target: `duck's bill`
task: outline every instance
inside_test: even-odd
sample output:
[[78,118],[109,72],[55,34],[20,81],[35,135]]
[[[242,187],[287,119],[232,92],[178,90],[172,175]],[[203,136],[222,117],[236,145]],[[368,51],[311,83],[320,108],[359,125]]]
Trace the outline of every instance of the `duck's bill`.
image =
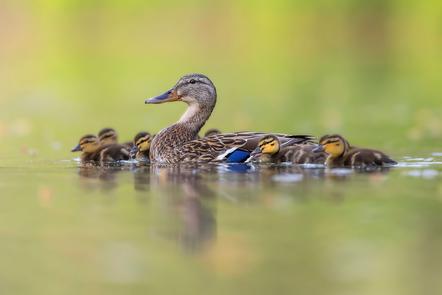
[[78,145],[71,149],[71,152],[76,152],[81,151],[81,147],[79,143]]
[[315,148],[311,151],[315,153],[324,152],[324,149],[322,145],[319,145],[315,147]]
[[158,104],[168,102],[176,101],[180,99],[175,90],[172,89],[158,96],[151,98],[145,100],[145,103],[148,104]]

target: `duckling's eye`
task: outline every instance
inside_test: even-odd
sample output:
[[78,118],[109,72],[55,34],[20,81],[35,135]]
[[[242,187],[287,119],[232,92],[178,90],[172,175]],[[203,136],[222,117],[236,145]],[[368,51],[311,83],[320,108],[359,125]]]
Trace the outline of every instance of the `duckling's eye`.
[[188,82],[191,84],[195,84],[196,82],[196,80],[192,79]]
[[340,144],[338,143],[336,143],[335,146],[340,146]]
[[275,144],[276,143],[271,143],[272,148]]

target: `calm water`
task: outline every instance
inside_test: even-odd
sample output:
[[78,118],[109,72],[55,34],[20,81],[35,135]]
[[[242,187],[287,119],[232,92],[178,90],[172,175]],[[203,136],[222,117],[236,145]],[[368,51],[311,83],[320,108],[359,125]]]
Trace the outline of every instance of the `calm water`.
[[161,166],[138,167],[134,164],[102,168],[95,167],[81,168],[76,161],[5,161],[0,170],[1,207],[0,244],[0,293],[5,294],[39,293],[44,294],[138,294],[176,294],[274,294],[435,294],[442,291],[442,251],[442,153],[434,152],[420,157],[401,157],[399,167],[375,171],[331,170],[318,166],[276,166],[210,165],[173,167]]

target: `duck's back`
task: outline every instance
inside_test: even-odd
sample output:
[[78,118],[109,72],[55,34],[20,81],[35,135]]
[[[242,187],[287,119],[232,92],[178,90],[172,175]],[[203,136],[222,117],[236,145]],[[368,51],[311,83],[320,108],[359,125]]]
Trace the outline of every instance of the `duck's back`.
[[[245,152],[252,152],[257,147],[259,140],[267,133],[257,132],[238,132],[236,133],[228,133],[215,135],[188,142],[179,147],[175,150],[176,162],[208,162],[222,160],[222,155],[229,152],[230,150],[239,148]],[[312,136],[302,135],[275,134],[282,143],[290,141],[293,144],[307,142],[311,140]]]

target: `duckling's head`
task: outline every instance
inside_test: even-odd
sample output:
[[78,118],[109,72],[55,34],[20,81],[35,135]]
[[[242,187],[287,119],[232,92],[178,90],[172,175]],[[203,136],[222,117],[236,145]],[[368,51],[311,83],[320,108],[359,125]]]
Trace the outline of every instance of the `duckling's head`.
[[179,79],[179,80],[173,88],[163,94],[149,99],[144,102],[146,103],[153,104],[157,104],[166,102],[177,101],[181,101],[185,102],[190,105],[210,106],[214,106],[216,102],[216,89],[214,85],[210,79],[206,76],[201,74],[188,74]]
[[276,136],[272,135],[267,135],[260,139],[258,143],[258,147],[261,153],[264,154],[273,155],[279,152],[280,148],[280,142],[278,138]]
[[147,151],[150,149],[150,145],[152,140],[152,136],[147,132],[140,132],[135,136],[134,140],[134,144],[136,147],[138,151],[143,152]]
[[204,133],[204,137],[206,137],[219,134],[221,133],[220,130],[213,128],[208,130],[207,130],[205,134]]
[[337,134],[332,134],[334,135],[325,135],[320,138],[319,143],[323,150],[333,158],[336,158],[342,156],[349,148],[349,144],[342,136]]
[[118,136],[116,131],[112,128],[104,128],[100,130],[98,134],[99,141],[101,145],[115,144],[118,143]]
[[75,152],[80,151],[87,153],[92,153],[96,151],[100,146],[100,144],[97,136],[93,135],[86,135],[82,137],[81,137],[79,141],[79,144],[72,149],[71,152]]

